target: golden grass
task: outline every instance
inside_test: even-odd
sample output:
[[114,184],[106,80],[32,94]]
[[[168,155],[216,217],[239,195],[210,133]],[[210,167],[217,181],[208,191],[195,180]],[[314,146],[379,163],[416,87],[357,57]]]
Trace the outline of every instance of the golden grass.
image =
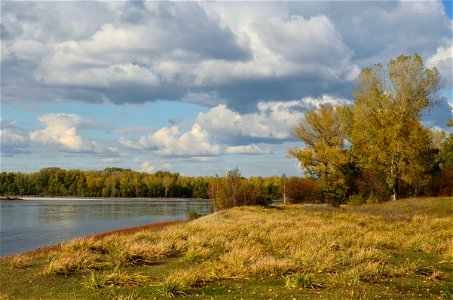
[[22,269],[27,268],[31,266],[32,262],[31,258],[24,255],[19,254],[12,257],[10,261],[12,266],[15,268],[20,269]]
[[422,276],[429,280],[445,280],[445,274],[431,267],[428,262],[409,257],[401,264],[401,253],[422,253],[442,256],[447,261],[452,261],[452,248],[451,235],[453,237],[452,198],[436,199],[437,209],[426,199],[412,199],[377,205],[335,208],[322,205],[284,205],[269,208],[257,207],[243,207],[219,212],[187,223],[152,231],[143,231],[124,236],[114,235],[99,239],[79,239],[63,246],[59,252],[55,253],[43,273],[47,275],[67,275],[74,272],[104,268],[120,268],[150,265],[168,258],[179,258],[182,262],[191,263],[193,267],[176,270],[161,280],[164,292],[168,297],[176,295],[185,288],[201,286],[208,282],[227,279],[262,278],[283,278],[288,288],[317,288],[365,282],[379,282],[393,277],[406,276]]
[[91,288],[120,287],[129,287],[140,286],[148,284],[152,281],[150,277],[139,273],[128,274],[128,273],[120,271],[116,269],[112,271],[102,272],[92,272],[86,285]]

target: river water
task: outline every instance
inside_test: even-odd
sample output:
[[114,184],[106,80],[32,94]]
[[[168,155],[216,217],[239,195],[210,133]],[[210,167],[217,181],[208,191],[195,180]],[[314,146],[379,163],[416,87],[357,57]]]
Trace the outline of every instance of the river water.
[[190,212],[195,212],[199,214],[207,214],[210,210],[210,203],[206,200],[145,200],[71,199],[45,198],[33,198],[25,201],[0,201],[0,257],[7,256],[70,240],[77,237],[96,234],[119,229],[152,223],[180,220],[185,220]]

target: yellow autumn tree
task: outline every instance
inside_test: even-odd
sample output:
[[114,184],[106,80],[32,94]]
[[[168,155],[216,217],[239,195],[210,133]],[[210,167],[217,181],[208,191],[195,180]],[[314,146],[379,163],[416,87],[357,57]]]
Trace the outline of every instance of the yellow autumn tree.
[[290,155],[298,159],[301,167],[305,175],[319,180],[326,200],[337,202],[344,200],[348,192],[347,177],[350,170],[350,154],[347,149],[348,143],[348,121],[350,114],[350,109],[346,107],[340,106],[324,105],[318,110],[311,110],[305,113],[303,122],[292,130],[292,136],[302,140],[305,145],[302,149],[298,147],[292,148],[288,151]]
[[401,55],[396,59],[390,61],[387,67],[378,64],[371,68],[363,69],[356,83],[351,140],[360,165],[361,166],[383,175],[393,199],[398,199],[400,183],[411,186],[417,191],[427,180],[426,171],[431,166],[433,141],[431,133],[420,121],[422,111],[433,104],[433,94],[438,90],[440,78],[437,69],[429,69],[425,68],[421,57],[416,54],[412,56]]

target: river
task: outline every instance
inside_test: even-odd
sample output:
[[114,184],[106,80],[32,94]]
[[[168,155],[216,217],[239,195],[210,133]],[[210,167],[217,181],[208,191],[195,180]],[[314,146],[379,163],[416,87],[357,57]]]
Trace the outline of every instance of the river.
[[185,220],[190,212],[195,212],[199,214],[207,214],[210,210],[210,203],[206,200],[178,200],[157,199],[149,200],[131,199],[123,200],[101,199],[71,199],[49,198],[34,198],[23,201],[0,201],[0,257],[3,257],[67,241],[80,236],[92,235],[114,230],[146,224],[168,221]]

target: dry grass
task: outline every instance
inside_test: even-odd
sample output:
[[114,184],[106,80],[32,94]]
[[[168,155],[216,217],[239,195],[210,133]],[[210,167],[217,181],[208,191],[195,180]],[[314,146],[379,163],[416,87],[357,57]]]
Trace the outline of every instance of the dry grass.
[[[163,293],[168,297],[176,296],[179,292],[184,293],[186,288],[198,287],[210,282],[227,279],[264,278],[283,278],[288,288],[304,288],[308,289],[373,282],[380,282],[390,278],[405,276],[422,276],[428,280],[445,280],[446,274],[431,267],[429,262],[410,257],[406,258],[396,257],[402,253],[418,253],[441,256],[447,261],[452,261],[453,211],[451,198],[436,199],[435,206],[426,199],[412,199],[377,205],[335,208],[322,205],[303,205],[281,206],[277,208],[243,207],[219,212],[187,223],[152,231],[143,231],[128,235],[114,235],[99,239],[80,239],[65,245],[54,255],[44,271],[45,275],[67,275],[74,272],[104,268],[123,268],[150,265],[168,258],[179,258],[182,263],[191,263],[192,267],[177,270],[161,279]],[[92,273],[105,279],[109,277],[103,273]],[[138,286],[147,281],[137,281]],[[104,283],[103,286],[117,283]]]
[[32,262],[31,258],[24,255],[19,254],[14,256],[10,259],[11,264],[14,268],[21,269],[27,268],[31,266]]
[[140,286],[148,284],[152,281],[151,278],[145,275],[138,273],[129,274],[116,269],[112,271],[102,272],[92,272],[87,283],[87,287],[93,288],[118,287],[129,287]]

